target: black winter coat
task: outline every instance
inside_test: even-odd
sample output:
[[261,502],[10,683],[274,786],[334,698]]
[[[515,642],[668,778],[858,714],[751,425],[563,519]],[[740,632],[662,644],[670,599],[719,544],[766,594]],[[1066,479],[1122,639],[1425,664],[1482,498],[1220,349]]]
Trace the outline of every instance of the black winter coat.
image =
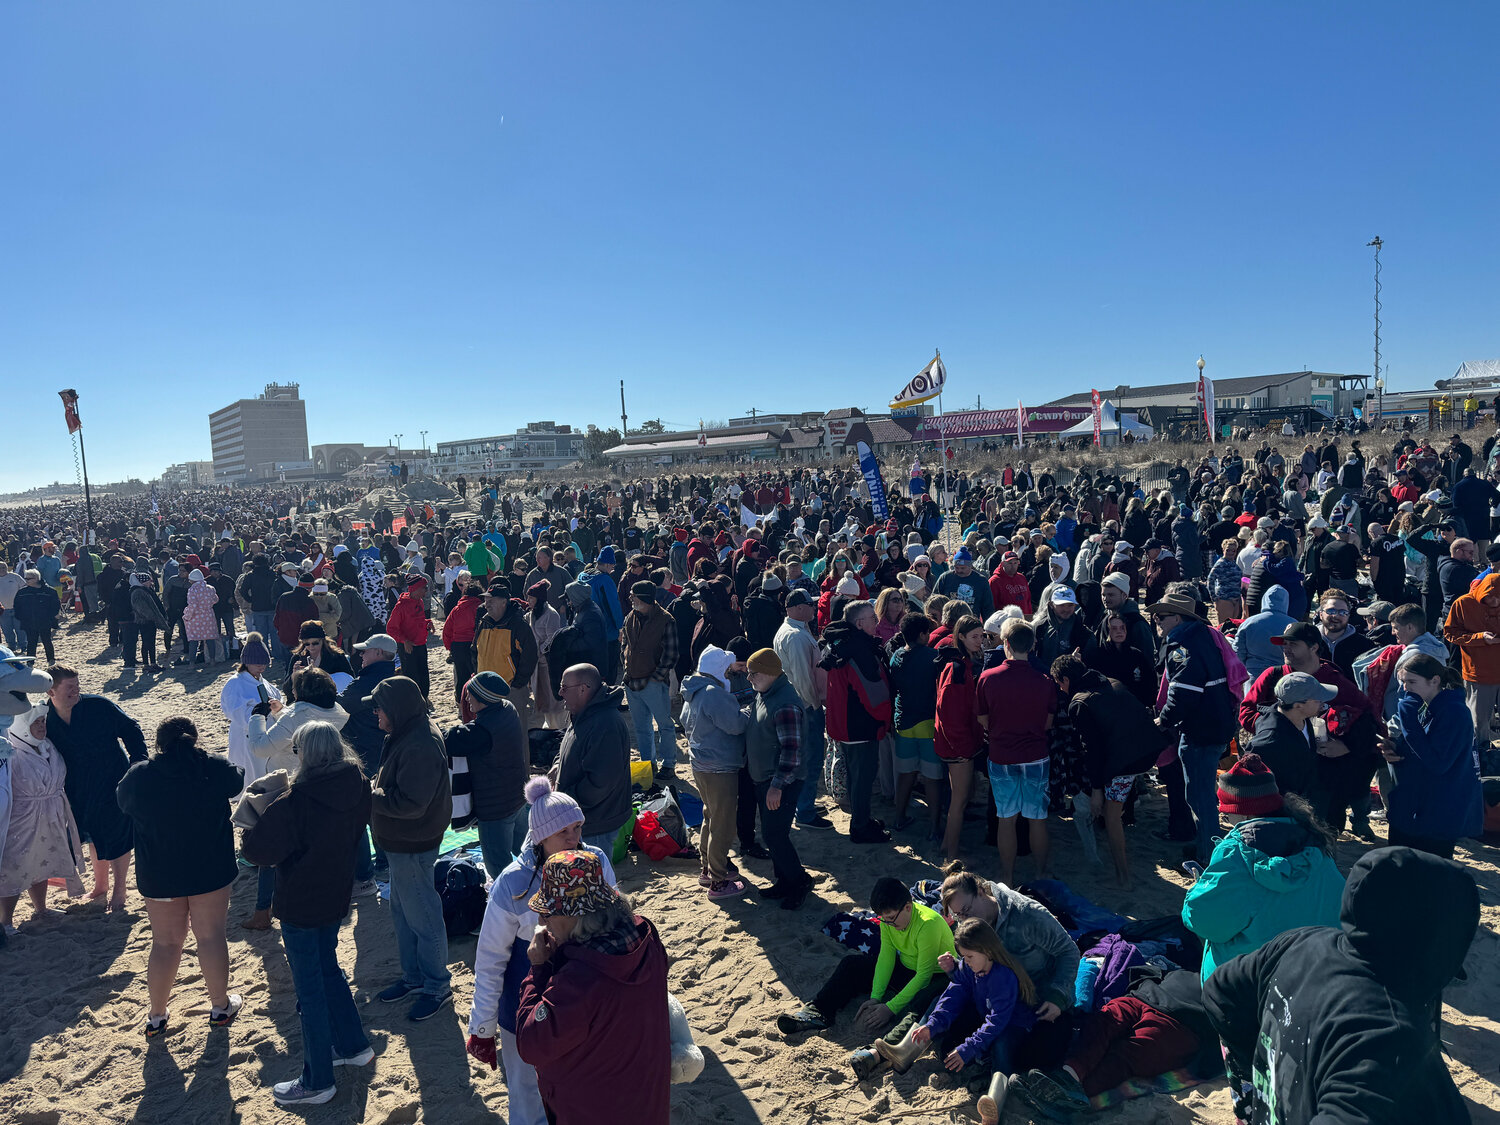
[[246,859],[260,866],[274,866],[278,869],[271,913],[289,925],[311,928],[337,924],[347,912],[365,826],[369,823],[371,803],[370,785],[358,767],[346,761],[300,772],[289,789],[266,809],[254,826],[243,834],[242,849]]
[[176,898],[209,893],[231,884],[237,875],[230,803],[244,788],[244,770],[222,757],[193,749],[154,755],[131,766],[118,783],[115,794],[120,809],[132,820],[137,888],[146,898]]

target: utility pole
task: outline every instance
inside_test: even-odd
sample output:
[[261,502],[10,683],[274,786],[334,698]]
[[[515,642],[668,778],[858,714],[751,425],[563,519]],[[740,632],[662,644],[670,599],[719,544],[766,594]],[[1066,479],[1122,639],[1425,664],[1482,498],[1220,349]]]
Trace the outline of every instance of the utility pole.
[[1366,245],[1374,248],[1374,370],[1377,393],[1378,426],[1383,420],[1383,400],[1384,380],[1382,376],[1380,349],[1381,313],[1380,251],[1383,245],[1382,239],[1378,235]]
[[621,419],[622,424],[621,431],[622,441],[628,432],[625,400],[624,383],[622,378],[620,383]]

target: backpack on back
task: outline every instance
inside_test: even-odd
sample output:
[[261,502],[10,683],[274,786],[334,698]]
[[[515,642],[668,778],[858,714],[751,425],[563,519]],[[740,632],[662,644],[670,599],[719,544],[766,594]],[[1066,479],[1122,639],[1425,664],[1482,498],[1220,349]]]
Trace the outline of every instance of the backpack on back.
[[442,902],[443,914],[447,935],[451,938],[469,934],[482,923],[487,904],[486,874],[470,855],[460,852],[450,856],[439,858],[433,866],[434,883]]

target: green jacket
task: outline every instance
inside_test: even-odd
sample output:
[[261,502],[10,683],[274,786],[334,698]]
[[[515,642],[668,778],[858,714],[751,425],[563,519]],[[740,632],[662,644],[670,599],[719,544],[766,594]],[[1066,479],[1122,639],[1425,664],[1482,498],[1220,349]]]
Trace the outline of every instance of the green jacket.
[[1206,942],[1201,978],[1206,981],[1216,966],[1233,957],[1256,950],[1272,938],[1288,930],[1308,926],[1338,927],[1345,880],[1331,857],[1316,847],[1305,827],[1289,817],[1272,817],[1247,820],[1235,826],[1216,846],[1210,864],[1188,892],[1182,909],[1183,924]]

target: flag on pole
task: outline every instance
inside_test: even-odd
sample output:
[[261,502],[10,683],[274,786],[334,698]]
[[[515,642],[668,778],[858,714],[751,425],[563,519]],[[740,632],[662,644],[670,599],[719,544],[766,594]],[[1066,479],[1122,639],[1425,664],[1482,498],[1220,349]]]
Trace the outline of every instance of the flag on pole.
[[867,485],[873,514],[878,520],[886,520],[889,516],[887,498],[877,462],[868,444],[860,440],[856,446],[859,465]]
[[69,434],[80,432],[81,424],[77,409],[78,395],[76,390],[69,389],[58,392],[63,402],[65,410],[65,418]]
[[1017,424],[1018,447],[1024,447],[1024,428],[1025,412],[1023,402],[1018,398]]
[[946,380],[946,371],[939,352],[891,401],[889,405],[891,409],[914,406],[942,394]]
[[1094,445],[1097,447],[1102,445],[1102,408],[1101,399],[1098,389],[1093,389],[1092,394],[1093,424],[1094,434]]
[[1197,391],[1198,397],[1198,404],[1206,429],[1209,442],[1213,443],[1215,434],[1215,405],[1212,379],[1200,371]]

